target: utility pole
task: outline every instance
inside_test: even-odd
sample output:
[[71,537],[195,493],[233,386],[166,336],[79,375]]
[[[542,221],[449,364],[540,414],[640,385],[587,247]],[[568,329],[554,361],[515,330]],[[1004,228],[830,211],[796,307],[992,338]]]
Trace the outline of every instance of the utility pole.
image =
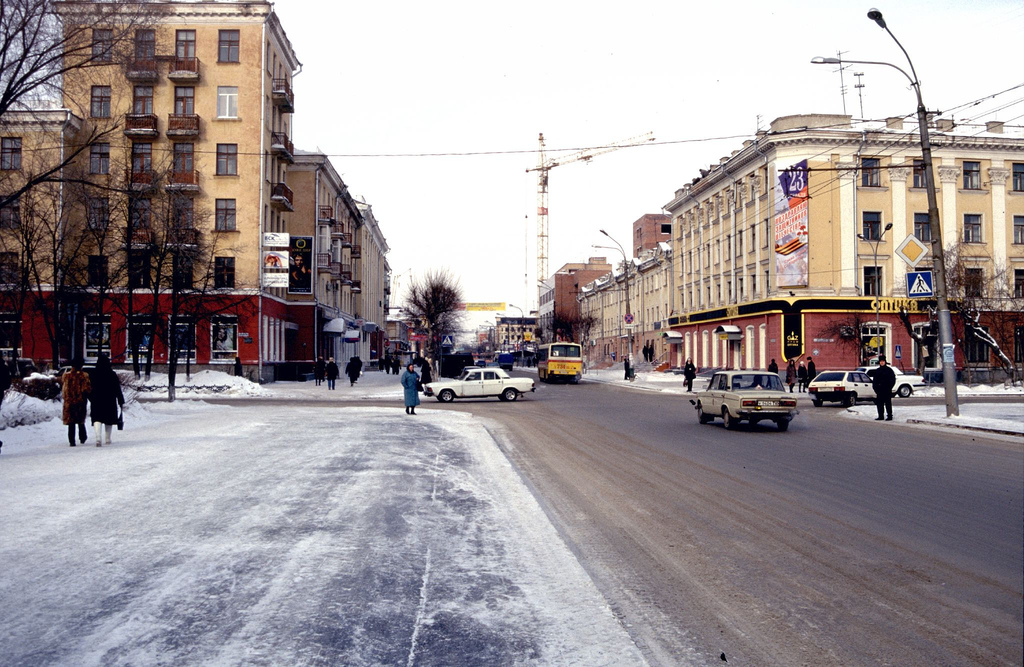
[[854,85],[858,92],[859,103],[860,109],[860,117],[862,120],[866,117],[864,115],[863,102],[862,90],[864,87],[861,77],[865,74],[862,72],[855,72],[854,75],[857,79],[858,83]]

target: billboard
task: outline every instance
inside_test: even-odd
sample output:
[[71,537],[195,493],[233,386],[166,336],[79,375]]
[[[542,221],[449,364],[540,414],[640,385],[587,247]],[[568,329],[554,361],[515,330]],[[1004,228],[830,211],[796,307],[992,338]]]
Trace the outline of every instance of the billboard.
[[808,285],[808,173],[807,160],[803,160],[785,169],[778,171],[774,191],[774,246],[776,278],[778,287],[800,287]]
[[291,236],[289,246],[289,254],[288,293],[293,294],[312,294],[312,259],[313,237],[301,237]]

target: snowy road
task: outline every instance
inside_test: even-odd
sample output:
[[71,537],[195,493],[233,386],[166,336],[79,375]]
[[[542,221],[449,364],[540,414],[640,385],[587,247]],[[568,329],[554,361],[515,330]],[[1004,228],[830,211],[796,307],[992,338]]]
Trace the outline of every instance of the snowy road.
[[0,469],[0,563],[0,655],[6,665],[67,664],[368,665],[495,664],[643,665],[642,657],[530,494],[478,421],[464,414],[426,410],[414,420],[399,408],[230,408],[177,403],[138,410],[112,447],[66,447],[62,426],[52,422],[6,434]]

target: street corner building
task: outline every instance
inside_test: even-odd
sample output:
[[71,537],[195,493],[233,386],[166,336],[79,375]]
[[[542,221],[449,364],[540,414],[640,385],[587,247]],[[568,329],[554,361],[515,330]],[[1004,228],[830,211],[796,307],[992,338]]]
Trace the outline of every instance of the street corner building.
[[[106,352],[117,365],[145,359],[160,371],[171,361],[227,370],[239,357],[248,376],[257,380],[293,379],[312,370],[317,355],[373,360],[382,354],[389,295],[388,245],[368,203],[351,194],[326,155],[296,149],[291,138],[294,114],[301,105],[293,86],[303,67],[269,1],[121,3],[75,2],[55,2],[64,22],[66,58],[72,64],[61,80],[60,98],[47,108],[10,110],[0,117],[3,155],[0,170],[0,273],[5,285],[0,304],[0,350],[7,356],[32,358],[39,366],[56,365],[79,354],[89,361]],[[33,184],[33,175],[51,168],[56,178]]]

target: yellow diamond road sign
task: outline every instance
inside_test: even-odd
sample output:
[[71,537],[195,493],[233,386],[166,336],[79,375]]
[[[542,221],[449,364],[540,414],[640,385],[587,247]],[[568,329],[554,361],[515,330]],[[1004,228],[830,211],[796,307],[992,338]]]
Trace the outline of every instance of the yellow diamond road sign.
[[916,267],[928,253],[928,247],[911,233],[900,245],[895,252],[901,258],[912,268]]

